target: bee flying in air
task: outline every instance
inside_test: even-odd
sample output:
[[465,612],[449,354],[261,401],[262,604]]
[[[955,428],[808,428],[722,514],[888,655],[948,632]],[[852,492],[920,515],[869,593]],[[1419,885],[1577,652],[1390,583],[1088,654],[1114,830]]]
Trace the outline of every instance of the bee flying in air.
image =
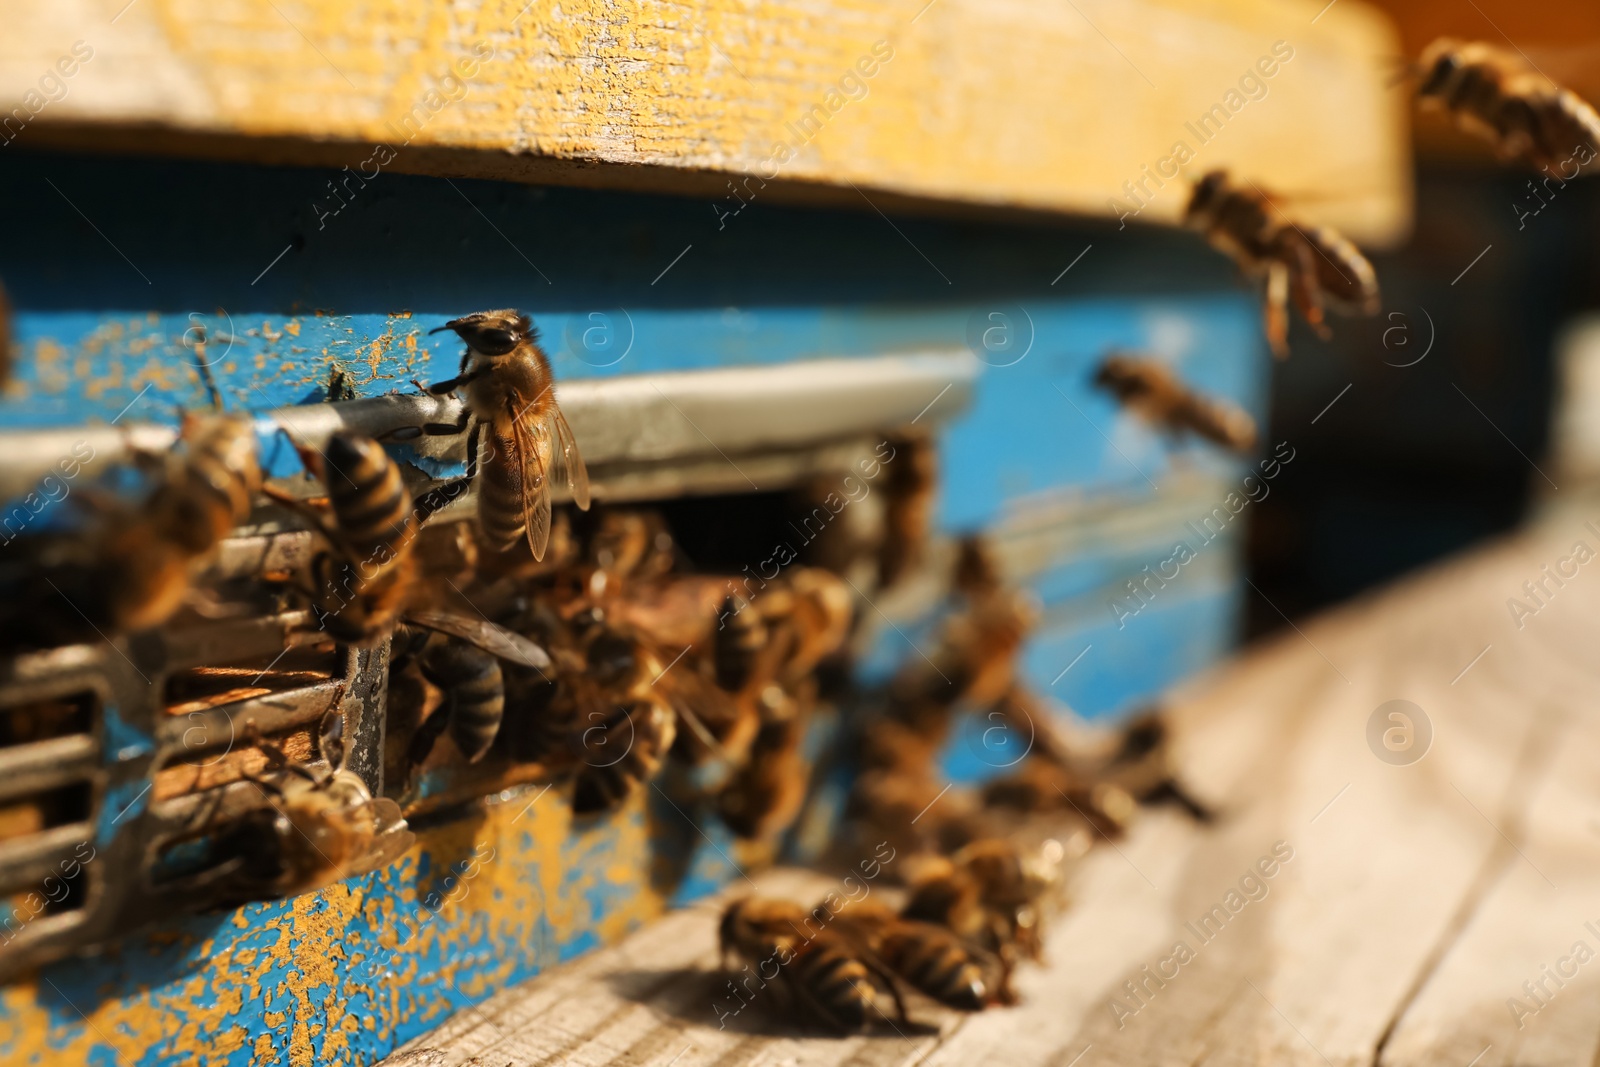
[[247,727],[245,738],[260,747],[273,769],[269,777],[247,775],[264,793],[269,804],[245,816],[223,839],[224,847],[234,853],[228,878],[241,900],[300,895],[345,878],[387,867],[409,848],[415,839],[394,800],[373,796],[362,777],[346,768],[342,715],[330,710],[319,729],[318,748],[327,766],[308,765],[288,757],[280,748]]
[[[1481,42],[1464,42],[1446,38],[1435,41],[1426,48],[1412,72],[1418,77],[1417,96],[1424,107],[1447,112],[1461,128],[1490,140],[1503,160],[1525,158],[1542,170],[1573,161],[1580,167],[1593,160],[1600,149],[1600,114],[1577,94],[1554,83],[1522,56]],[[1575,172],[1559,176],[1564,179],[1576,176]]]
[[[775,982],[788,993],[798,1011],[838,1033],[859,1033],[881,1016],[885,994],[892,999],[900,1023],[908,1022],[898,980],[883,964],[856,944],[854,939],[824,927],[813,932],[808,923],[812,915],[790,901],[748,898],[731,903],[724,912],[719,927],[719,942],[725,965],[729,956],[746,960],[765,981]],[[769,977],[766,970],[775,964],[775,976]]]
[[1247,454],[1254,449],[1257,438],[1255,421],[1237,405],[1198,393],[1187,386],[1165,364],[1153,359],[1142,359],[1127,353],[1113,352],[1101,364],[1095,374],[1094,383],[1111,394],[1123,407],[1176,439],[1189,433],[1236,453]]
[[[464,482],[478,481],[478,517],[485,547],[504,552],[525,538],[535,560],[543,560],[551,532],[551,482],[564,480],[580,510],[588,510],[590,499],[588,475],[572,432],[555,399],[553,373],[529,318],[512,309],[478,312],[452,320],[439,329],[454,330],[467,345],[457,377],[424,388],[427,393],[439,397],[466,388],[466,407],[456,424],[426,424],[420,431],[431,434],[467,433],[467,467]],[[487,437],[488,451],[479,464],[479,429]],[[435,495],[452,487],[434,489]]]
[[1252,183],[1235,184],[1225,170],[1213,170],[1197,182],[1185,212],[1184,224],[1204,234],[1213,247],[1232,258],[1245,274],[1265,278],[1264,318],[1266,336],[1277,358],[1287,357],[1288,304],[1291,300],[1306,322],[1324,339],[1332,335],[1325,321],[1324,307],[1366,315],[1375,314],[1380,304],[1375,270],[1354,244],[1330,228],[1300,225],[1286,216],[1273,199]]

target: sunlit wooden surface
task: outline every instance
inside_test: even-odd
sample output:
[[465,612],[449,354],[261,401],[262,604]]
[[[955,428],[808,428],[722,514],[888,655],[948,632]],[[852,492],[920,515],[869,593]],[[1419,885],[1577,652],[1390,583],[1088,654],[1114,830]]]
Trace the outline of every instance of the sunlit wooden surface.
[[224,4],[179,0],[85,0],[21,5],[0,40],[0,98],[24,105],[3,134],[10,150],[62,146],[349,167],[351,191],[386,170],[584,184],[703,195],[723,216],[759,200],[813,198],[869,210],[906,201],[1007,207],[1117,218],[1108,201],[1142,186],[1142,222],[1177,220],[1190,176],[1226,165],[1305,200],[1305,214],[1377,243],[1396,239],[1408,224],[1410,201],[1404,101],[1385,88],[1386,62],[1399,48],[1389,21],[1359,0],[1343,0],[1323,13],[1321,0],[1006,0],[782,0],[768,4],[503,0],[443,6],[416,0],[247,0]]
[[[1293,629],[1186,689],[1176,705],[1190,781],[1226,815],[1208,831],[1164,811],[1147,815],[1123,844],[1096,848],[1072,875],[1070,907],[1058,916],[1048,942],[1049,967],[1021,972],[1022,1007],[966,1017],[917,1007],[928,1028],[840,1040],[807,1034],[755,1004],[719,1029],[714,1006],[727,991],[714,966],[715,901],[671,915],[616,946],[498,996],[411,1046],[436,1050],[435,1064],[723,1064],[1177,1064],[1592,1065],[1600,1041],[1600,782],[1595,641],[1600,604],[1600,503],[1556,514],[1536,528]],[[757,877],[762,889],[806,900],[838,884],[830,875],[781,870]],[[1369,745],[1369,721],[1381,704],[1398,699],[1413,702],[1411,749],[1386,714]],[[1220,905],[1228,920],[1203,940],[1190,925]],[[1276,849],[1275,873],[1240,885]],[[1433,736],[1420,760],[1404,761],[1419,751],[1424,719]],[[1193,958],[1172,964],[1180,941]]]

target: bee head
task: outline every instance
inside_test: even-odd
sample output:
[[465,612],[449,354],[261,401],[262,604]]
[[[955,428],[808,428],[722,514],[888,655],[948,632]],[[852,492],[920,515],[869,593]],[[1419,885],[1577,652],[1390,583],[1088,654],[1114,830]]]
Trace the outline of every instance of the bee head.
[[453,320],[429,333],[435,333],[445,329],[453,330],[473,350],[487,356],[499,356],[508,354],[526,341],[536,341],[537,333],[528,317],[513,308],[473,313]]
[[1418,66],[1422,77],[1417,89],[1418,97],[1439,97],[1445,94],[1464,65],[1461,49],[1456,42],[1446,39],[1442,39],[1431,44],[1425,52]]
[[1184,222],[1190,225],[1205,225],[1221,203],[1229,184],[1227,171],[1218,169],[1207,173],[1197,182],[1190,200],[1185,210]]
[[1104,360],[1095,373],[1094,384],[1120,398],[1126,398],[1140,391],[1141,382],[1137,363],[1127,356],[1113,353]]

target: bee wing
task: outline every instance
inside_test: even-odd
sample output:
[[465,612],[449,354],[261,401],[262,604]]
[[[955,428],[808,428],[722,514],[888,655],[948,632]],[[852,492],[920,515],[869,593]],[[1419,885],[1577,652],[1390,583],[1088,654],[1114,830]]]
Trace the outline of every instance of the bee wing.
[[416,611],[407,613],[404,617],[407,622],[458,638],[507,662],[542,670],[551,666],[550,657],[544,648],[524,636],[485,619],[477,619],[446,612]]
[[526,537],[535,561],[542,561],[549,541],[551,518],[549,483],[543,457],[537,446],[546,440],[546,432],[542,426],[531,426],[525,418],[517,417],[512,420],[512,429],[522,468],[522,498]]
[[566,484],[571,488],[574,500],[580,510],[588,510],[591,497],[586,466],[578,450],[574,435],[558,406],[552,403],[549,423],[554,429],[554,448],[552,453],[551,476],[553,480],[559,474],[564,475]]

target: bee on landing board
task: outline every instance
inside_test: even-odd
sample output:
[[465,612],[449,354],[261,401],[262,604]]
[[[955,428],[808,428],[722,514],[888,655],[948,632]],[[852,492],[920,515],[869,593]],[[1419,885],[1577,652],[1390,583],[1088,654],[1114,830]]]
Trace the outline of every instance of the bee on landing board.
[[895,975],[846,935],[808,924],[812,915],[793,902],[748,897],[731,903],[724,912],[719,927],[719,943],[725,967],[729,957],[746,960],[765,982],[774,982],[790,996],[797,1011],[841,1034],[860,1033],[880,1018],[890,1018],[882,1011],[885,995],[892,1000],[900,1024],[908,1022],[903,998]]
[[1271,197],[1252,182],[1236,183],[1225,170],[1213,170],[1197,182],[1184,214],[1185,225],[1202,233],[1213,247],[1232,258],[1247,276],[1265,278],[1264,316],[1266,336],[1276,358],[1287,357],[1288,305],[1291,300],[1306,322],[1324,339],[1331,336],[1324,314],[1325,305],[1344,312],[1371,315],[1380,307],[1375,270],[1355,245],[1330,228],[1296,224]]
[[[1016,999],[1009,983],[1009,969],[999,958],[968,943],[943,926],[904,918],[887,906],[868,900],[850,903],[833,921],[913,988],[948,1007],[975,1013],[994,1003],[1015,1003]],[[819,905],[812,915],[827,914],[826,905]]]
[[1120,787],[1142,804],[1170,803],[1179,807],[1200,823],[1211,822],[1216,816],[1210,808],[1192,796],[1179,779],[1171,741],[1171,731],[1160,711],[1152,710],[1136,716],[1123,728],[1118,747],[1103,767],[1097,769],[1097,778]]
[[[463,483],[478,482],[478,518],[485,548],[504,552],[525,539],[535,560],[542,560],[551,534],[551,483],[563,480],[581,511],[590,506],[589,479],[573,434],[555,399],[553,372],[529,318],[512,308],[474,313],[448,322],[437,330],[452,329],[467,345],[457,377],[423,388],[429,395],[444,396],[466,388],[466,406],[456,424],[425,424],[420,431],[429,434],[467,434],[467,466]],[[479,464],[479,429],[487,439],[488,451]],[[458,491],[459,482],[432,492]]]
[[1187,434],[1192,434],[1225,449],[1241,454],[1249,454],[1258,440],[1255,422],[1245,411],[1231,403],[1196,392],[1175,375],[1170,368],[1155,359],[1139,358],[1129,353],[1113,352],[1101,364],[1095,374],[1094,383],[1109,393],[1126,409],[1176,440]]
[[1010,964],[1023,956],[1037,960],[1042,956],[1041,907],[1045,896],[1060,883],[1064,847],[1056,840],[1045,841],[1037,850],[1025,850],[1003,838],[974,841],[948,858],[929,862],[914,878],[910,899],[902,911],[902,917],[939,924]]
[[[1580,167],[1593,160],[1600,149],[1600,114],[1578,95],[1555,84],[1520,55],[1480,42],[1466,42],[1445,38],[1428,45],[1412,72],[1418,77],[1417,97],[1424,108],[1447,112],[1459,127],[1490,140],[1502,160],[1525,158],[1542,170],[1574,161]],[[1559,178],[1575,177],[1576,170]]]
[[302,764],[286,755],[277,745],[261,739],[249,724],[245,736],[265,753],[273,769],[270,776],[245,775],[263,791],[268,805],[247,815],[221,840],[224,848],[234,853],[227,881],[240,900],[300,895],[343,879],[387,867],[409,848],[415,839],[394,800],[373,796],[362,778],[346,768],[342,715],[330,710],[319,729],[318,749],[327,766]]

